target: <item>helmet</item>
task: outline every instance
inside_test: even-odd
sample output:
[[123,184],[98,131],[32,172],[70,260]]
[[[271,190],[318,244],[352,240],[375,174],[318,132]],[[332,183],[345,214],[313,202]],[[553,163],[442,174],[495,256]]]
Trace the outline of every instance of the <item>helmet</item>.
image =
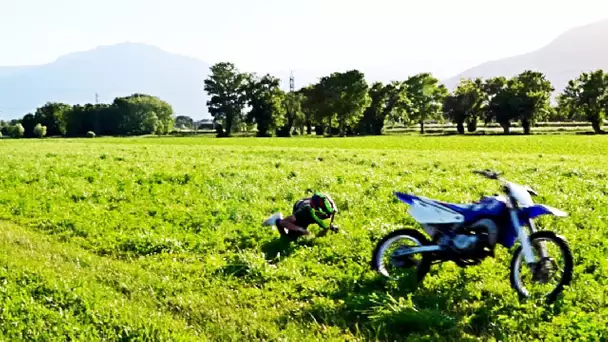
[[326,215],[332,215],[338,211],[336,206],[332,198],[328,195],[321,193],[315,193],[311,199],[311,204],[314,209]]

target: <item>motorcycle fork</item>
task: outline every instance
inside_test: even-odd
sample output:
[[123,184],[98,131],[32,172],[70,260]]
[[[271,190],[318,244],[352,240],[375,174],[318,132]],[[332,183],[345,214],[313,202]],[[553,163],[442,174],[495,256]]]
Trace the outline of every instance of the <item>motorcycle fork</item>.
[[525,230],[525,227],[520,225],[519,223],[518,210],[514,208],[510,209],[510,213],[512,224],[516,231],[518,235],[520,242],[522,246],[522,250],[527,264],[531,265],[535,263],[534,255],[532,249],[532,247],[528,238],[529,236]]
[[[548,258],[548,254],[546,248],[544,244],[540,243],[540,249],[541,259],[544,259]],[[533,233],[537,231],[536,226],[533,220],[532,219],[528,219],[528,224],[530,228],[530,232]]]

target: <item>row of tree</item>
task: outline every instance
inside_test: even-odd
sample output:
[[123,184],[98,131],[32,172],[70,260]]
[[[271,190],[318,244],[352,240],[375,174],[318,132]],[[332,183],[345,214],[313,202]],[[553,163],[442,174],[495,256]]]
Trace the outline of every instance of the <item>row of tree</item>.
[[23,118],[9,123],[0,122],[0,134],[16,137],[66,136],[70,137],[87,136],[94,134],[124,136],[150,134],[166,134],[172,131],[175,120],[172,107],[166,102],[156,97],[143,94],[135,94],[125,97],[118,97],[110,104],[89,104],[72,106],[64,103],[49,102],[39,108],[33,113],[26,114]]
[[[526,71],[509,79],[498,77],[487,79],[463,79],[452,93],[429,73],[416,74],[403,81],[396,81],[386,84],[378,82],[368,85],[363,74],[357,70],[337,72],[322,78],[316,83],[288,93],[280,90],[280,80],[274,76],[240,72],[232,63],[223,62],[212,66],[209,78],[204,81],[204,89],[209,95],[208,105],[218,136],[229,136],[235,131],[257,129],[257,136],[289,136],[297,132],[311,134],[314,126],[316,135],[380,135],[386,124],[419,124],[423,134],[425,122],[446,120],[455,123],[459,133],[476,132],[479,123],[498,123],[508,135],[513,122],[520,122],[526,134],[537,121],[589,121],[595,132],[600,133],[608,108],[608,74],[601,70],[582,74],[576,79],[572,80],[557,98],[557,105],[552,107],[550,99],[554,88],[542,72]],[[168,103],[156,97],[143,94],[134,94],[126,97],[118,97],[110,104],[69,105],[64,103],[49,102],[21,119],[8,123],[0,122],[0,134],[18,137],[54,136],[121,135],[169,134],[175,125],[180,128],[197,128],[198,124],[186,116],[173,117],[173,109]]]
[[204,81],[204,90],[210,95],[207,104],[216,124],[218,136],[229,136],[244,125],[257,127],[257,136],[289,136],[293,131],[311,134],[314,126],[317,134],[338,134],[342,136],[352,134],[381,134],[386,123],[419,124],[423,134],[425,122],[448,120],[456,124],[459,133],[476,132],[479,121],[487,124],[498,123],[508,135],[513,122],[520,122],[526,134],[530,133],[531,128],[537,121],[589,121],[595,132],[600,133],[608,108],[608,75],[601,70],[582,74],[576,79],[571,81],[557,100],[557,106],[551,106],[551,98],[554,88],[543,73],[528,70],[512,78],[498,77],[487,79],[463,79],[452,93],[429,73],[416,74],[403,81],[396,81],[386,84],[378,82],[369,85],[360,71],[337,72],[322,78],[315,84],[287,93],[279,88],[279,79],[269,75],[262,76],[239,71],[233,63],[222,62],[212,66],[210,76]]

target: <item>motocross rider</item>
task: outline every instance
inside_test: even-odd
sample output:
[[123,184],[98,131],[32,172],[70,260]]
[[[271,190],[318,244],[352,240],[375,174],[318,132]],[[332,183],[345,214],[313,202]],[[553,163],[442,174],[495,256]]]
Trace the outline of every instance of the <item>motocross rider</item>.
[[[333,224],[334,217],[338,210],[332,198],[326,194],[317,192],[312,197],[299,200],[294,204],[291,215],[285,218],[279,213],[275,213],[262,223],[267,226],[275,225],[281,235],[289,238],[290,240],[294,240],[303,235],[309,235],[310,233],[307,228],[311,224],[318,224],[323,230],[317,234],[317,237],[323,237],[329,229],[334,232],[338,232],[338,227]],[[329,225],[323,221],[327,219],[331,219]]]

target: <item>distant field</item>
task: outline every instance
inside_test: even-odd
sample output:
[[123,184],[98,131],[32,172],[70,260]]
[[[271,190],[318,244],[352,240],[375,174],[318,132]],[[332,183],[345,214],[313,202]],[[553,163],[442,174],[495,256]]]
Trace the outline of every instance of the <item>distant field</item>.
[[[203,340],[472,340],[476,338],[504,340],[598,340],[606,337],[608,280],[608,136],[557,136],[430,137],[410,136],[343,138],[246,138],[218,139],[209,137],[0,140],[0,301],[0,335],[7,340],[25,339],[52,340],[78,339]],[[470,201],[498,191],[497,185],[471,174],[472,169],[495,168],[514,181],[530,184],[542,194],[537,200],[567,211],[571,216],[562,220],[542,219],[541,227],[557,231],[570,241],[576,264],[573,285],[553,307],[520,302],[508,283],[509,252],[501,248],[496,259],[463,271],[449,263],[433,270],[424,287],[414,291],[409,284],[396,284],[378,278],[369,268],[372,248],[378,239],[397,227],[413,226],[405,205],[396,201],[391,192],[399,189],[453,202]],[[341,210],[336,222],[348,233],[302,240],[290,246],[279,241],[277,231],[259,225],[273,211],[289,212],[294,201],[316,189],[331,193]]]

